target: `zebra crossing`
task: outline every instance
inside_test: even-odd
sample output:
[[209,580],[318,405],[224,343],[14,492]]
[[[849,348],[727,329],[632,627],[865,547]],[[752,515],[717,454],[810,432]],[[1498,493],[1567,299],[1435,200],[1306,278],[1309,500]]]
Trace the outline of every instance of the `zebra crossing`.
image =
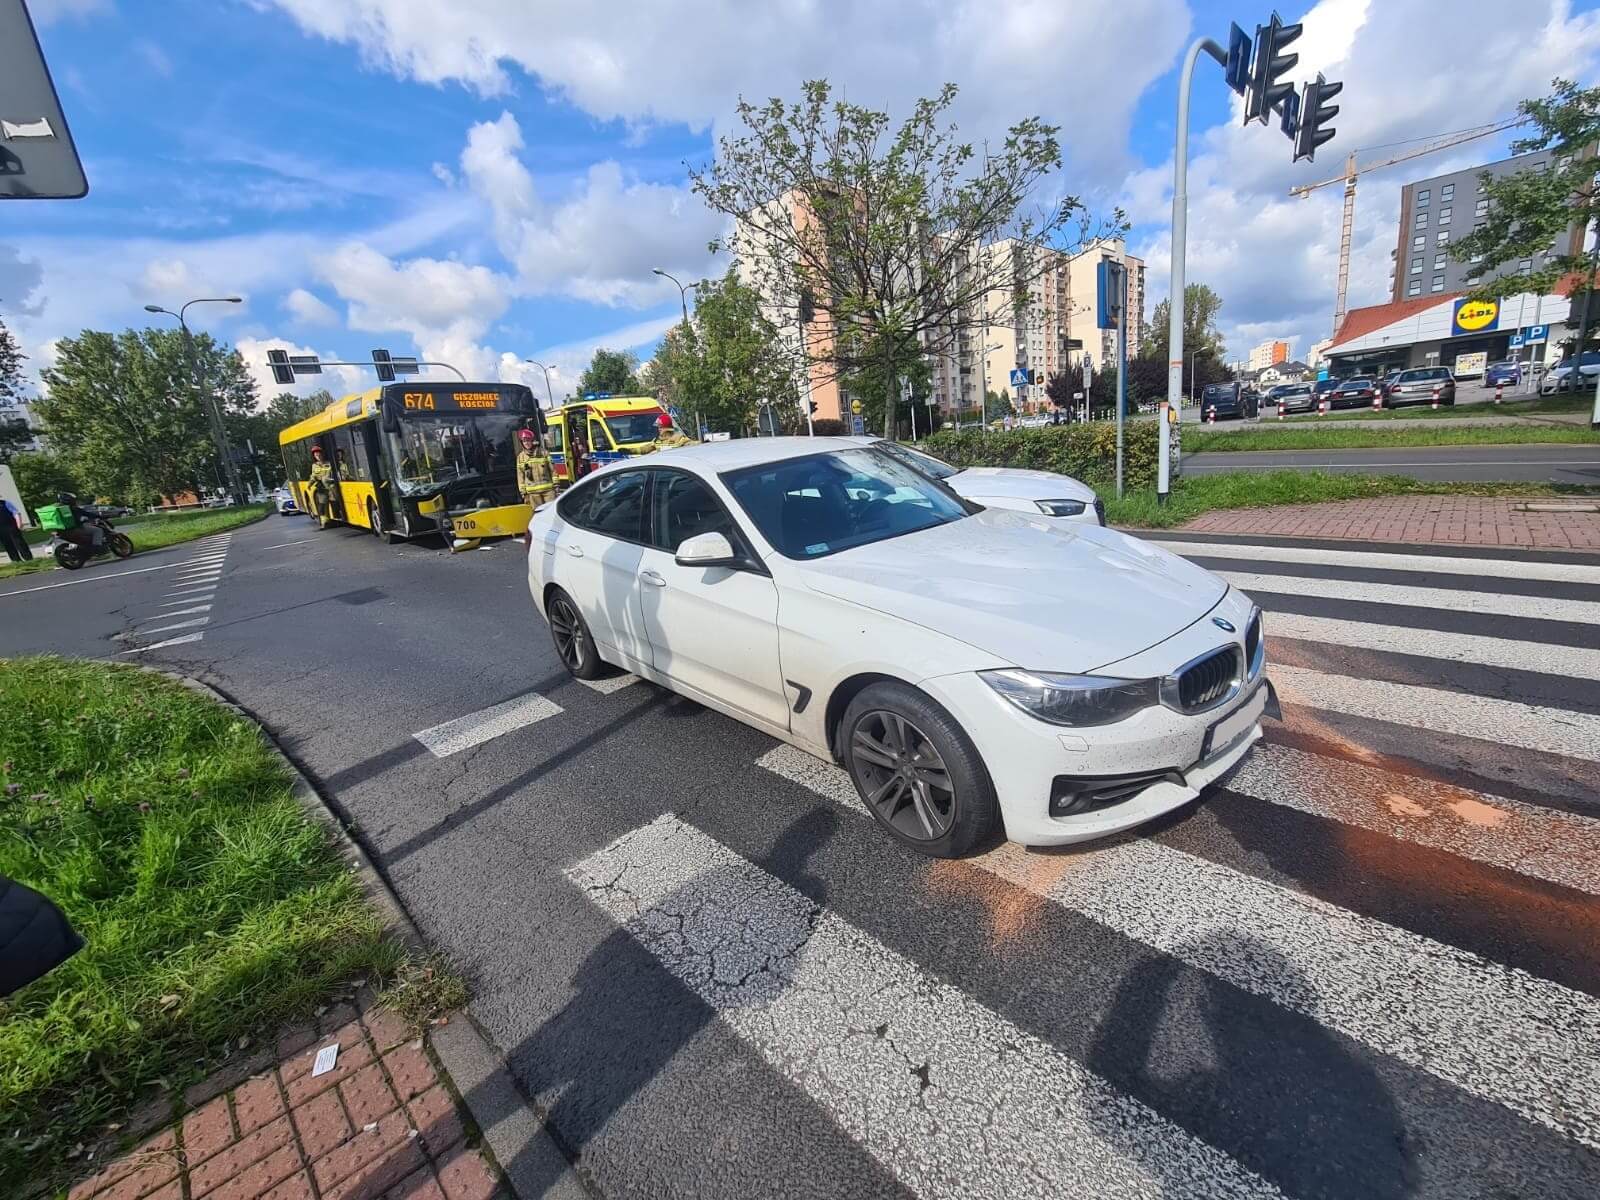
[[[1270,667],[1286,720],[1196,809],[1127,838],[1057,853],[1006,844],[961,863],[914,861],[880,836],[845,772],[781,744],[758,755],[748,771],[752,792],[835,814],[844,850],[780,855],[706,805],[664,813],[568,866],[566,876],[594,911],[702,1004],[750,1062],[806,1097],[906,1193],[923,1196],[1600,1196],[1600,704],[1600,565],[1578,559],[1481,557],[1170,539],[1163,542],[1245,588],[1265,611]],[[934,929],[909,933],[902,906]]]
[[175,566],[174,586],[164,593],[167,598],[152,606],[155,611],[136,620],[130,629],[114,636],[115,640],[131,644],[119,654],[132,655],[198,642],[204,639],[204,627],[209,624],[216,589],[224,567],[232,532],[196,540],[193,544],[194,555]]

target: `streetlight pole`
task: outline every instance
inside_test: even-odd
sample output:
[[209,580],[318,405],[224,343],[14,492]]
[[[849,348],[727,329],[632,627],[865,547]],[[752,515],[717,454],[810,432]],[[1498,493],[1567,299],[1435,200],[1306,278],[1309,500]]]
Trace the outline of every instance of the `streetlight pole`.
[[208,416],[216,449],[222,461],[228,484],[232,491],[235,503],[244,504],[247,497],[228,444],[225,425],[215,394],[208,395],[201,378],[192,334],[186,322],[186,309],[196,304],[207,303],[242,304],[241,296],[193,298],[183,304],[176,313],[152,303],[144,306],[146,312],[172,316],[178,319],[185,345],[187,359],[196,393]]
[[684,285],[673,275],[659,268],[652,268],[652,273],[668,279],[680,289],[680,300],[683,325],[688,326],[688,319],[686,301],[686,292],[696,288],[697,284]]
[[527,357],[524,361],[540,368],[543,373],[546,384],[548,406],[551,411],[555,408],[553,397],[553,390],[550,383],[549,372],[547,367],[542,363]]

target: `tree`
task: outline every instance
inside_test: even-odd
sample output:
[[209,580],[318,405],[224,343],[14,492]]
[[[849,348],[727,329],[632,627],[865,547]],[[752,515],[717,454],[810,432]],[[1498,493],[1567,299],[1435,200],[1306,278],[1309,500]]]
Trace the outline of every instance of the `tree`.
[[0,406],[10,407],[18,404],[23,397],[24,380],[22,374],[22,364],[25,358],[10,330],[0,320]]
[[285,475],[278,437],[282,430],[322,410],[335,401],[327,389],[320,389],[306,396],[290,392],[279,392],[263,410],[243,415],[230,423],[230,444],[237,451],[246,451],[253,446],[256,456],[253,468],[242,473],[247,477],[257,470],[266,487],[276,487],[284,481]]
[[[1491,300],[1512,292],[1551,293],[1571,274],[1578,277],[1586,328],[1596,265],[1580,239],[1576,254],[1565,240],[1574,223],[1586,233],[1600,215],[1600,193],[1595,186],[1595,161],[1590,152],[1600,138],[1600,87],[1580,89],[1574,82],[1557,78],[1547,98],[1521,101],[1517,110],[1533,124],[1535,132],[1511,143],[1512,154],[1549,150],[1547,164],[1496,178],[1484,172],[1479,182],[1489,210],[1481,225],[1449,248],[1458,263],[1482,257],[1470,270],[1474,299]],[[1534,262],[1528,271],[1519,269],[1523,260]],[[1549,253],[1543,265],[1537,265],[1540,254]],[[1520,264],[1509,271],[1499,271],[1508,264]]]
[[25,505],[31,510],[36,510],[39,505],[55,503],[57,496],[63,492],[77,493],[84,490],[79,481],[57,454],[47,449],[18,455],[10,465],[18,491]]
[[[878,357],[880,386],[892,389],[899,363],[913,355],[954,355],[959,339],[987,324],[1009,324],[1018,303],[1053,260],[1047,250],[1081,246],[1089,239],[1090,221],[1077,198],[1065,195],[1036,215],[1021,212],[1034,190],[1062,161],[1055,128],[1033,116],[1011,127],[997,152],[978,154],[945,119],[958,89],[947,83],[935,97],[918,100],[911,116],[892,132],[888,114],[833,98],[827,81],[809,81],[796,103],[774,98],[759,107],[741,99],[737,110],[744,129],[721,136],[713,165],[691,173],[692,186],[709,207],[733,220],[732,248],[772,320],[785,330],[806,327],[805,350],[825,378],[860,374],[869,355]],[[1100,236],[1118,235],[1127,227],[1119,210]],[[885,436],[893,436],[893,402],[883,412]]]
[[638,357],[630,352],[603,349],[596,349],[590,364],[585,370],[579,382],[578,392],[580,396],[592,393],[607,393],[615,396],[638,395],[645,390],[636,373],[639,363]]
[[[1208,354],[1221,363],[1225,355],[1225,344],[1216,322],[1223,301],[1207,284],[1191,283],[1184,288],[1184,355]],[[1164,299],[1154,307],[1151,318],[1142,331],[1140,356],[1164,363],[1170,361],[1170,300]]]
[[[927,411],[926,401],[932,390],[932,372],[929,359],[905,347],[895,357],[892,378],[885,378],[886,357],[875,347],[869,347],[864,352],[851,355],[851,359],[858,364],[855,369],[839,377],[840,386],[851,399],[861,401],[863,422],[866,429],[887,428],[892,423],[885,412],[885,397],[893,396],[894,401],[893,426],[897,432],[901,425],[910,426],[912,406],[916,406],[919,433],[928,427],[924,416]],[[904,398],[905,382],[911,383],[912,395],[908,403]]]
[[721,280],[701,281],[696,288],[693,322],[670,329],[652,362],[648,376],[682,414],[688,428],[704,426],[715,431],[737,432],[754,429],[761,404],[771,405],[780,427],[795,432],[804,421],[799,405],[800,362],[796,347],[789,345],[763,313],[757,294],[730,269]]
[[[56,365],[43,374],[50,394],[33,405],[43,431],[68,470],[93,492],[131,503],[153,503],[163,496],[217,485],[220,473],[206,405],[198,395],[180,330],[148,329],[117,334],[89,330],[59,342]],[[200,333],[193,340],[199,376],[220,407],[225,423],[234,428],[255,406],[255,385],[239,353]]]

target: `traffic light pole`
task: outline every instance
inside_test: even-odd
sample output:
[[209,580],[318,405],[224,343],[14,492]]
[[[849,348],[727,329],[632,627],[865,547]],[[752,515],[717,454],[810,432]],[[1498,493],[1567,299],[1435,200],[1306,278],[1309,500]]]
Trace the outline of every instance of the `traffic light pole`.
[[[1169,288],[1169,334],[1168,407],[1176,415],[1181,430],[1182,394],[1184,360],[1185,270],[1187,199],[1187,167],[1190,94],[1195,65],[1201,52],[1206,52],[1222,66],[1227,66],[1227,52],[1211,38],[1195,40],[1186,54],[1178,86]],[[1169,500],[1171,465],[1171,433],[1164,427],[1158,439],[1158,504],[1164,504]]]

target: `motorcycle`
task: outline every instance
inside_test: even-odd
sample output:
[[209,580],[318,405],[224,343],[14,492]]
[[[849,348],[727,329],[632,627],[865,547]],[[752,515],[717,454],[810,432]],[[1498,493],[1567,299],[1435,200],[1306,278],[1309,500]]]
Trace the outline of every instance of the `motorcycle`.
[[51,549],[57,563],[66,570],[77,570],[94,558],[110,554],[119,559],[127,559],[134,551],[133,543],[126,535],[115,531],[109,518],[102,515],[94,518],[89,523],[104,529],[106,536],[98,549],[64,540],[58,532],[52,535]]

